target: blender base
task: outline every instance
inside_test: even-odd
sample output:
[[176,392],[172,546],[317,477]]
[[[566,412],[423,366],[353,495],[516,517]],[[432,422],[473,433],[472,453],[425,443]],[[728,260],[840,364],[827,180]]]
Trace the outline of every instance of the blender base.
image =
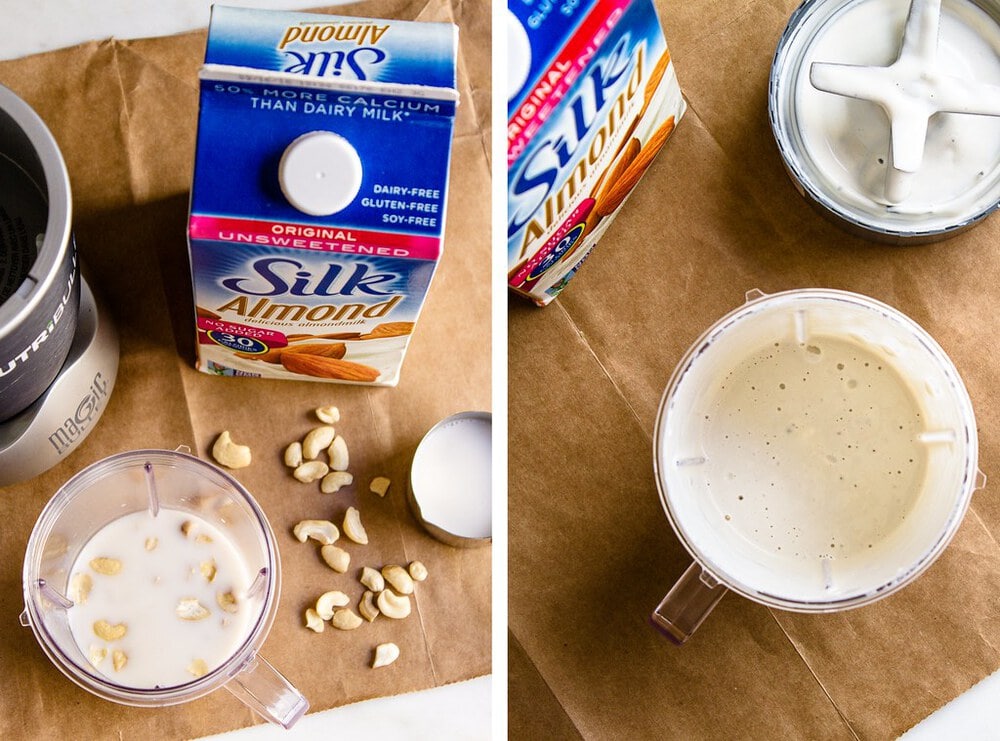
[[0,423],[0,487],[29,479],[53,467],[72,451],[87,436],[102,414],[115,384],[119,360],[118,337],[107,310],[98,303],[85,278],[81,277],[81,291],[78,324],[67,358],[57,377],[41,396],[26,409],[13,417]]

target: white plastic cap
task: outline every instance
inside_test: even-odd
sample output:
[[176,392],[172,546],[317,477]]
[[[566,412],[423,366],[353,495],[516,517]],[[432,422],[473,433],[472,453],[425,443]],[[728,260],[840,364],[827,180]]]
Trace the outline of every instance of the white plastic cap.
[[508,8],[507,15],[508,101],[518,93],[526,82],[530,70],[531,60],[531,47],[529,38],[524,28],[517,17]]
[[327,131],[314,131],[302,135],[290,143],[285,150],[279,163],[278,176],[281,189],[289,203],[301,212],[314,216],[326,216],[339,212],[353,201],[361,186],[363,171],[361,159],[351,143],[341,136]]

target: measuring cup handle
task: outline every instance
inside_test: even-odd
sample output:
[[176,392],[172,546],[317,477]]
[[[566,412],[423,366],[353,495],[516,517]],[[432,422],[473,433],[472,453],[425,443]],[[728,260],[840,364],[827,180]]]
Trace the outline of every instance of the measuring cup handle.
[[309,701],[262,657],[257,656],[245,665],[243,669],[225,684],[226,689],[248,706],[267,720],[288,729],[306,713],[309,707]]
[[677,645],[682,645],[695,631],[727,591],[723,585],[694,561],[675,584],[653,612],[650,619],[651,624]]

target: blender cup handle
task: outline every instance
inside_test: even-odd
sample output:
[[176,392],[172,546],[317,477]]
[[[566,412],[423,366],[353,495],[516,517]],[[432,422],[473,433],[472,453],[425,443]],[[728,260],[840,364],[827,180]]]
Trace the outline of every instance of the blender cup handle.
[[298,721],[309,709],[309,701],[261,656],[255,656],[242,669],[225,684],[226,689],[248,706],[267,720],[288,729]]
[[650,618],[651,624],[677,645],[682,645],[695,631],[728,590],[697,562],[693,562],[686,570],[653,612]]

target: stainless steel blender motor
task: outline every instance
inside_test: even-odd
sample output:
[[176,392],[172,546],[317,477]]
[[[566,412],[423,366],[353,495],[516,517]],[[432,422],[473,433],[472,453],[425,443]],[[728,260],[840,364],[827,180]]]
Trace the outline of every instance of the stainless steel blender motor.
[[39,116],[12,91],[0,85],[0,486],[27,479],[52,467],[83,440],[102,414],[115,382],[119,355],[117,334],[80,273],[71,229],[72,203],[68,173],[56,142]]

